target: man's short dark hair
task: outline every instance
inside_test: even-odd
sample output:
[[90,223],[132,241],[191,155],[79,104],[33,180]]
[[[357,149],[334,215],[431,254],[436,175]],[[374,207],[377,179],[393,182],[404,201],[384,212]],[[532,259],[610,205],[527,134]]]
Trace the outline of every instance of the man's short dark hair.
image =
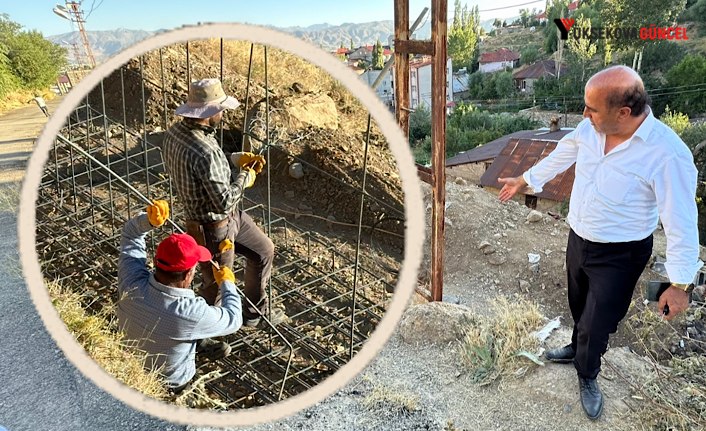
[[649,96],[642,85],[636,84],[631,87],[621,92],[617,91],[610,94],[608,98],[608,107],[612,110],[627,107],[631,109],[631,116],[639,116],[643,114],[646,107],[651,101]]
[[184,280],[187,274],[191,270],[177,271],[167,271],[157,267],[156,272],[160,280],[162,280],[163,284],[170,285],[174,283],[178,283]]

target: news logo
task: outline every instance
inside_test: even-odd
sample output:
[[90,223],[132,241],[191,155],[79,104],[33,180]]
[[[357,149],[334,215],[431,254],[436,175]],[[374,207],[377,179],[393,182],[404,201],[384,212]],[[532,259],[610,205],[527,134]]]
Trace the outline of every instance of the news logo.
[[556,18],[554,21],[558,28],[561,34],[560,37],[563,41],[568,39],[569,32],[571,28],[575,23],[574,19],[570,18],[566,19],[562,19]]

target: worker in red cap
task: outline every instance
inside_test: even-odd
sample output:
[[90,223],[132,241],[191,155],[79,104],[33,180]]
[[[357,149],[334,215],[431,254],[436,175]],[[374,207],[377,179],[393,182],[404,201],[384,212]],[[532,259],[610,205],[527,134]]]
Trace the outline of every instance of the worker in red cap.
[[166,201],[155,201],[147,210],[130,219],[122,230],[118,268],[118,287],[120,298],[116,305],[116,314],[121,328],[136,347],[148,353],[145,369],[159,370],[170,390],[177,394],[183,391],[195,373],[195,354],[213,361],[227,356],[231,349],[229,344],[210,339],[236,332],[242,325],[241,300],[234,283],[236,278],[228,267],[212,268],[213,276],[220,287],[221,299],[220,306],[210,306],[190,288],[198,263],[211,260],[211,254],[206,248],[201,246],[188,234],[173,234],[159,244],[154,258],[156,269],[153,274],[145,267],[147,258],[145,236],[153,229],[163,225],[169,216],[169,207]]

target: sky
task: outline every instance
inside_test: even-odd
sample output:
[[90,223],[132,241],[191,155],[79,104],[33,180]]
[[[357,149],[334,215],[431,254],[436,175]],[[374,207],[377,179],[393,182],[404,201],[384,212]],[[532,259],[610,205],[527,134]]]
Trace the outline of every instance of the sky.
[[[198,1],[172,0],[83,0],[82,8],[87,16],[85,26],[88,31],[121,29],[144,30],[173,29],[186,24],[191,25],[201,22],[239,22],[280,27],[300,26],[305,27],[315,24],[327,23],[333,25],[388,20],[394,19],[394,0],[358,0],[347,2],[327,0],[204,0]],[[19,1],[1,0],[0,13],[7,13],[11,20],[19,23],[29,30],[38,30],[46,36],[72,32],[71,24],[53,13],[57,0],[31,0]],[[481,12],[481,20],[518,16],[520,8],[544,8],[546,0],[540,0],[523,6],[519,6],[532,0],[479,0],[465,2],[461,0],[461,4],[467,4],[469,9],[477,4],[481,10],[513,6],[506,9]],[[409,0],[412,23],[425,7],[430,7],[431,0]],[[448,0],[449,17],[453,16],[454,0]],[[93,5],[93,13],[88,14]]]

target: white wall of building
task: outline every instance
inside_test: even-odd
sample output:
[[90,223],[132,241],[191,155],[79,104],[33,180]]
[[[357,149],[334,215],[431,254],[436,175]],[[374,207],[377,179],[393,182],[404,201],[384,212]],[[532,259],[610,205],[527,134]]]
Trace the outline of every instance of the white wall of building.
[[[376,92],[383,102],[387,104],[391,104],[393,97],[394,90],[393,92],[391,73],[388,72],[384,77],[376,90]],[[360,76],[371,88],[382,71],[380,70],[367,70]]]
[[[410,80],[410,108],[415,109],[420,105],[424,104],[427,108],[431,109],[431,76],[432,64],[427,64],[418,68],[412,68]],[[447,58],[446,83],[446,91],[447,103],[453,100],[453,89],[452,58]]]
[[496,62],[486,63],[480,64],[479,69],[487,73],[502,70],[506,67],[513,67],[513,61],[505,61],[501,62]]

